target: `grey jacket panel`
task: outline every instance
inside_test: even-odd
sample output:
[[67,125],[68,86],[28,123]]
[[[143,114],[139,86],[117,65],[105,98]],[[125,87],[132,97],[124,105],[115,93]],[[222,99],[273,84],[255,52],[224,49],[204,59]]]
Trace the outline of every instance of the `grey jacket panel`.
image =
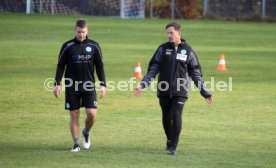
[[190,54],[188,66],[188,73],[189,75],[192,79],[195,85],[196,85],[200,92],[203,97],[207,98],[212,96],[207,89],[204,84],[204,82],[202,78],[202,74],[201,67],[199,63],[198,59],[194,51],[191,51]]

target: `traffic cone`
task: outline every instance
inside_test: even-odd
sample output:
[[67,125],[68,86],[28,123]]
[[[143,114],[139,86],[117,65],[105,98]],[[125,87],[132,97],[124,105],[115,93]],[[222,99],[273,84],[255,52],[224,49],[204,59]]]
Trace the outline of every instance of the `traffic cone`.
[[140,62],[138,62],[140,61],[136,62],[136,65],[134,75],[135,78],[139,78],[139,79],[143,78],[142,74],[141,65],[140,67]]
[[217,70],[220,71],[226,71],[227,70],[225,61],[224,54],[221,54],[218,66],[217,65]]

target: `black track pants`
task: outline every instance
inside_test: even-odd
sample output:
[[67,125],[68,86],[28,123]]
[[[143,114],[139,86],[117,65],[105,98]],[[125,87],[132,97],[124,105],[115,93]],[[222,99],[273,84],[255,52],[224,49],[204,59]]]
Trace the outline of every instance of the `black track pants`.
[[186,99],[185,97],[174,97],[170,98],[169,96],[160,96],[159,98],[159,102],[162,109],[162,121],[164,130],[168,141],[170,142],[169,147],[174,149],[176,148],[178,143],[179,137],[182,127],[182,112]]

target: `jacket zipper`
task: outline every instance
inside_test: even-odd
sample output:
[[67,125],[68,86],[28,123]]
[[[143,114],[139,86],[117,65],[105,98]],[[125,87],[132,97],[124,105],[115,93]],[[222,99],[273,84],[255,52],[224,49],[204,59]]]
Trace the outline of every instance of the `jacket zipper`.
[[176,58],[177,50],[176,50],[173,58],[172,67],[171,75],[170,82],[170,98],[172,98],[172,93],[173,95],[172,91],[173,93],[173,82],[175,74],[175,70],[176,72],[175,67]]
[[82,42],[80,45],[80,49],[81,51],[79,52],[83,55]]

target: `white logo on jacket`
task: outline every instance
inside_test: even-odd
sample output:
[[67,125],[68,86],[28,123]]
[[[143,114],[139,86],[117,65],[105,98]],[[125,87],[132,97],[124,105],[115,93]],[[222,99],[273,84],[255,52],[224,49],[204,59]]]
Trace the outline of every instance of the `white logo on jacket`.
[[86,51],[89,52],[93,51],[92,50],[92,48],[90,47],[86,47]]
[[171,55],[173,51],[172,49],[166,49],[166,55]]
[[183,49],[182,48],[181,53],[177,53],[177,58],[175,59],[185,61],[187,60],[187,53],[186,55],[187,51]]

